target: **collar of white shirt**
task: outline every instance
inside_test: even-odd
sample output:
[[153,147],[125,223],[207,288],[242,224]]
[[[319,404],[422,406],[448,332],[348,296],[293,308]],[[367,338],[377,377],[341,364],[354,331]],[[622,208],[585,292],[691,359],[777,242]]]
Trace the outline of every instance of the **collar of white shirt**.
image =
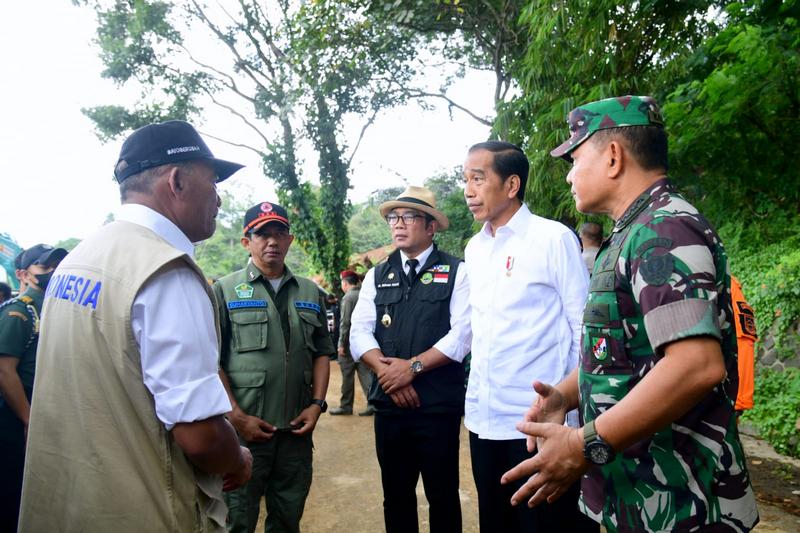
[[[418,255],[416,258],[419,262],[418,269],[425,265],[429,257],[433,250],[433,243],[428,248]],[[401,264],[403,269],[406,274],[408,273],[409,269],[406,263],[406,261],[410,258],[400,249]]]
[[185,253],[192,258],[194,257],[194,246],[187,236],[171,221],[161,214],[150,208],[140,204],[122,204],[118,210],[115,219],[132,223],[145,227],[149,229],[165,240],[172,246]]
[[[496,233],[498,232],[502,233],[509,232],[513,234],[524,234],[527,230],[532,214],[524,202],[520,207],[506,224],[496,229]],[[484,237],[493,238],[489,222],[485,222],[481,232]]]

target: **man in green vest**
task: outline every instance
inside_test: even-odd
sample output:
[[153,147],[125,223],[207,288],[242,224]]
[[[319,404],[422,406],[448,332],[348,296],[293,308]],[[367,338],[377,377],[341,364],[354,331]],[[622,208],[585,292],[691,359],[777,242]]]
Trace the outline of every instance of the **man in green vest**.
[[241,439],[250,449],[254,457],[252,479],[246,486],[225,495],[229,508],[228,530],[235,532],[254,532],[257,526],[261,496],[265,496],[267,513],[265,532],[297,532],[312,478],[312,433],[319,417],[328,408],[325,399],[329,377],[329,358],[335,351],[327,330],[325,304],[318,287],[310,280],[293,275],[284,261],[293,239],[287,212],[282,206],[269,202],[262,202],[249,209],[244,218],[242,244],[249,252],[252,260],[245,268],[220,279],[213,287],[220,312],[222,342],[220,375],[226,387],[233,409],[229,416]]
[[39,319],[45,290],[55,267],[67,254],[66,250],[42,244],[38,244],[22,252],[19,256],[19,271],[28,288],[18,296],[0,305],[0,531],[16,531],[22,483],[25,447],[30,413],[39,330]]

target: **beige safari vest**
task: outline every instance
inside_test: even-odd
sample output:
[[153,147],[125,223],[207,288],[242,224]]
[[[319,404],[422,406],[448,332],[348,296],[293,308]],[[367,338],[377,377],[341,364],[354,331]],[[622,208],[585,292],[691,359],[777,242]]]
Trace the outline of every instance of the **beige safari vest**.
[[199,532],[223,530],[227,510],[221,498],[221,478],[196,471],[155,414],[154,399],[143,383],[140,355],[131,327],[131,311],[134,298],[147,280],[170,264],[183,263],[192,268],[207,287],[200,268],[188,257],[148,229],[129,222],[118,221],[109,224],[79,245],[60,265],[46,290],[35,382],[36,395],[32,406],[19,527],[22,532],[57,531],[115,532]]

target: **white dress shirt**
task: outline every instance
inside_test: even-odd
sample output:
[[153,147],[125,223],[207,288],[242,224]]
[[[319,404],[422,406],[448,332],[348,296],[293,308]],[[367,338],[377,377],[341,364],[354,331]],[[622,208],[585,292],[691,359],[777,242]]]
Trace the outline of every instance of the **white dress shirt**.
[[[135,339],[139,346],[144,384],[154,397],[156,414],[168,431],[177,423],[198,421],[231,411],[231,405],[218,375],[218,345],[212,303],[196,273],[187,265],[180,265],[158,273],[145,283],[133,301],[131,324]],[[186,236],[174,223],[150,208],[136,204],[125,204],[119,209],[116,219],[133,223],[148,228],[179,250],[193,258],[194,246]]]
[[[472,339],[470,320],[469,285],[465,266],[462,262],[457,271],[449,306],[450,316],[450,331],[432,346],[454,361],[461,362],[469,351]],[[374,336],[376,321],[374,267],[366,273],[359,296],[351,317],[350,348],[353,360],[358,361],[362,355],[372,349],[379,349],[379,345]],[[420,273],[433,250],[433,244],[415,258],[420,262],[416,272]],[[408,257],[401,249],[400,254],[404,272],[408,274],[409,268],[406,262]]]
[[588,291],[588,276],[575,234],[563,224],[534,215],[523,204],[506,225],[498,228],[493,238],[488,222],[470,241],[464,253],[469,278],[473,336],[471,368],[465,402],[465,426],[482,439],[501,440],[520,439],[526,437],[514,428],[536,397],[531,383],[536,380],[555,385],[578,365],[582,314]]

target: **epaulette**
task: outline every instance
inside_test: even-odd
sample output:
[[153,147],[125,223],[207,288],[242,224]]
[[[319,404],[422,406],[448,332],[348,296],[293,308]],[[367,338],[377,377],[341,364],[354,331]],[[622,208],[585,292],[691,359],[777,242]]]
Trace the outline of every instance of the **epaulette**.
[[33,299],[29,296],[25,295],[21,295],[0,304],[0,309],[16,302],[22,303],[27,311],[32,323],[31,335],[23,349],[23,350],[27,350],[36,339],[38,337],[40,321],[39,320],[39,315],[33,304]]

